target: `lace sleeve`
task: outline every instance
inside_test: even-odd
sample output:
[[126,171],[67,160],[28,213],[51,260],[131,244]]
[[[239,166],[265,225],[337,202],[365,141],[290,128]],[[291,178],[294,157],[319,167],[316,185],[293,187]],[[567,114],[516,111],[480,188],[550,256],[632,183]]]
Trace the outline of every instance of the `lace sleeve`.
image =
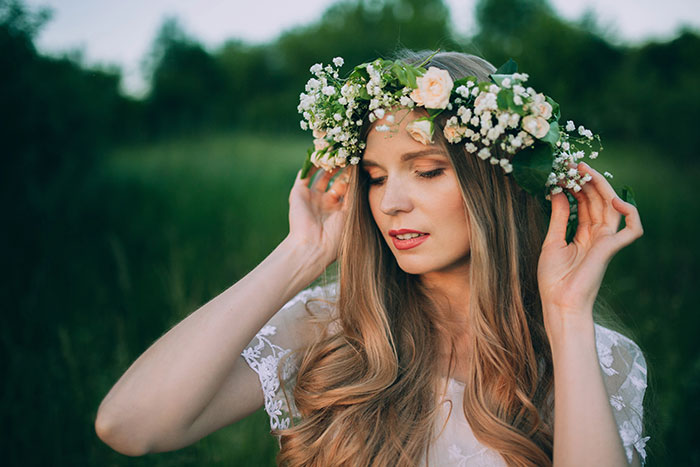
[[[292,390],[295,383],[302,350],[318,335],[317,321],[311,318],[328,317],[330,303],[335,300],[337,285],[331,284],[326,286],[319,286],[302,291],[282,307],[255,336],[241,354],[249,366],[258,374],[264,396],[264,407],[270,419],[271,430],[288,429],[293,419],[297,419],[299,415],[292,398]],[[310,299],[321,299],[321,301],[314,301],[310,303]]]
[[605,385],[628,460],[631,464],[633,457],[633,449],[637,451],[642,465],[646,464],[646,457],[645,444],[651,437],[643,437],[643,401],[645,390],[647,386],[647,368],[645,359],[638,345],[628,338],[617,332],[596,324],[595,329],[597,351],[601,368],[603,372]]

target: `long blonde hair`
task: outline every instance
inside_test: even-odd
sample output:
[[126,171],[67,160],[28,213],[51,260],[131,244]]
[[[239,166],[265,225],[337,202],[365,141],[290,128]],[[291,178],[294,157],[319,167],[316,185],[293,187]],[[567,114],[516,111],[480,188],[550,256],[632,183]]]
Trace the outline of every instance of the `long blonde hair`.
[[[292,396],[303,419],[293,427],[279,432],[281,445],[278,462],[283,465],[343,466],[360,465],[414,466],[427,457],[437,412],[439,338],[445,325],[418,277],[402,272],[372,218],[367,195],[367,174],[352,166],[348,194],[349,214],[341,242],[337,332],[327,334],[304,353]],[[447,144],[441,136],[442,119],[435,131],[439,143],[445,146],[458,178],[471,231],[470,303],[467,319],[470,338],[466,357],[467,378],[463,402],[465,415],[478,441],[498,451],[510,466],[551,466],[553,438],[553,372],[551,352],[544,327],[536,276],[537,261],[544,237],[546,220],[541,204],[499,169],[467,153],[462,145]],[[495,69],[488,62],[470,55],[447,52],[434,55],[426,65],[446,69],[454,79],[472,74],[485,81]],[[430,53],[402,53],[401,60],[420,64]],[[451,360],[455,359],[453,342]]]

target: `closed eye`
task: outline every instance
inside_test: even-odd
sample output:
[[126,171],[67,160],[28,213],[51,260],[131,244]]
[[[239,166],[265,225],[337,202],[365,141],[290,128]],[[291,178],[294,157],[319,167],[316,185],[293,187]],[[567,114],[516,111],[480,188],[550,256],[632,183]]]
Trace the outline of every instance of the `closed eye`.
[[441,175],[446,170],[443,168],[439,168],[430,171],[424,172],[418,172],[419,176],[425,178],[432,178]]
[[[418,171],[417,173],[419,177],[428,179],[436,177],[443,174],[445,170],[444,168],[440,168],[432,170],[423,172]],[[384,183],[386,176],[381,176],[383,177],[371,178],[371,176],[368,180],[368,185],[380,185]]]

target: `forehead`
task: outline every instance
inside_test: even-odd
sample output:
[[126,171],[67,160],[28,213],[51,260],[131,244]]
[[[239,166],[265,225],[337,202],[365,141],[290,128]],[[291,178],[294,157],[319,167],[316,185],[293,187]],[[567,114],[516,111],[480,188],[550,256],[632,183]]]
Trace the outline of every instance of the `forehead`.
[[[361,166],[368,167],[381,165],[391,162],[409,162],[421,158],[448,159],[444,149],[439,144],[424,144],[414,139],[406,129],[407,125],[416,119],[426,117],[423,113],[402,109],[395,112],[386,114],[384,118],[377,120],[369,131],[367,136],[366,147],[361,160]],[[389,131],[377,131],[377,126],[385,125],[389,126]],[[394,116],[394,124],[387,120],[390,114]]]

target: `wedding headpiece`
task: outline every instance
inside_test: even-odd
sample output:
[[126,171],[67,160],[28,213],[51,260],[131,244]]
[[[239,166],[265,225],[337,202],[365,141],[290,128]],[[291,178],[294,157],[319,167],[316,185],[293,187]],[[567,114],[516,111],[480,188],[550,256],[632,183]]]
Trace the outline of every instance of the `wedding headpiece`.
[[480,83],[474,75],[453,81],[447,71],[434,67],[422,68],[432,56],[419,65],[379,59],[356,66],[347,78],[340,78],[338,71],[345,61],[340,57],[334,58],[332,65],[315,64],[310,69],[312,75],[300,96],[298,111],[302,114],[301,129],[313,131],[314,145],[308,152],[302,172],[304,178],[312,165],[330,170],[359,162],[366,145],[359,136],[363,125],[385,118],[386,123],[374,126],[377,132],[394,131],[398,124],[391,112],[398,108],[423,108],[428,115],[408,123],[406,129],[414,139],[425,144],[433,143],[434,119],[444,111],[451,114],[443,128],[443,134],[450,144],[464,144],[467,152],[502,168],[505,173],[512,175],[520,186],[535,196],[548,196],[569,189],[577,192],[591,177],[587,173],[582,177],[572,165],[585,157],[595,159],[602,148],[599,136],[569,120],[563,127],[559,125],[560,107],[553,99],[525,86],[529,75],[517,72],[517,65],[511,59],[490,76],[490,81]]

